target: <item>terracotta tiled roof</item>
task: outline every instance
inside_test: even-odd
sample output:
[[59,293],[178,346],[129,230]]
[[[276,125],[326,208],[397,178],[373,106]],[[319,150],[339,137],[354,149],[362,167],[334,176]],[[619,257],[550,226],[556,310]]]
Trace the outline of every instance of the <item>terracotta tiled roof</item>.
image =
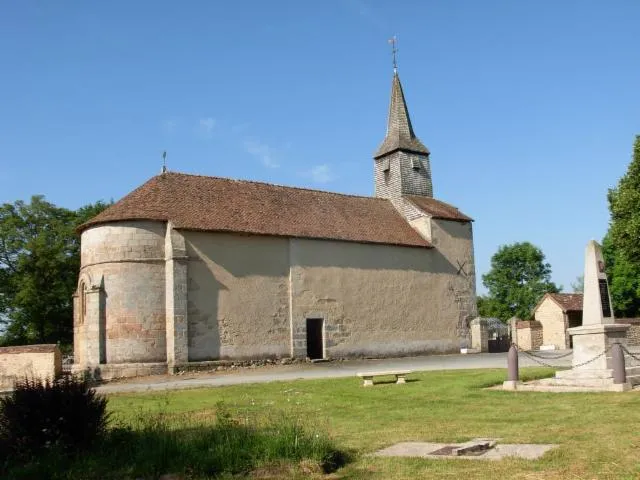
[[92,225],[125,220],[147,220],[170,221],[179,229],[209,231],[222,231],[291,237],[326,239],[419,247],[432,247],[399,214],[388,200],[378,198],[354,196],[307,189],[280,186],[263,183],[175,173],[166,173],[154,177],[88,222],[80,226],[80,231]]
[[565,312],[579,311],[583,311],[583,294],[551,293],[553,294],[548,294],[551,298],[557,302]]
[[428,197],[413,195],[405,195],[404,197],[413,203],[417,207],[424,212],[437,219],[443,219],[455,221],[466,222],[473,221],[473,219],[465,215],[455,207],[444,202]]

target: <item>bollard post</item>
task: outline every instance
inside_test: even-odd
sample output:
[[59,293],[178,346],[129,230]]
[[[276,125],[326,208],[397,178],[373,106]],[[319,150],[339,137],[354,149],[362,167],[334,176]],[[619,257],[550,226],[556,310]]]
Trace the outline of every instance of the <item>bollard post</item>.
[[513,343],[509,350],[508,355],[508,376],[507,380],[511,382],[515,382],[519,381],[518,353],[516,346]]
[[618,343],[614,343],[612,346],[612,363],[614,384],[622,384],[626,383],[626,375],[624,354],[621,345]]
[[518,355],[518,350],[515,344],[512,344],[509,350],[508,355],[508,371],[507,380],[503,382],[503,390],[516,390],[519,384]]

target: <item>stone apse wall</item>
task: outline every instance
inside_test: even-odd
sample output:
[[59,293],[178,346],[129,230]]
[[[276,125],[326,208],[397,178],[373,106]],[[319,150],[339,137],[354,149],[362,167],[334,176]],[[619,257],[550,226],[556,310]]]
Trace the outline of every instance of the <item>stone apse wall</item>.
[[15,382],[26,378],[44,380],[51,380],[62,373],[62,359],[60,349],[55,345],[29,345],[31,346],[0,347],[0,390],[13,388]]
[[165,224],[158,222],[121,222],[88,229],[81,234],[81,268],[77,295],[74,300],[74,354],[81,363],[96,365],[101,363],[146,362],[166,362],[165,297]]
[[[91,227],[82,233],[82,263],[75,303],[74,344],[78,368],[118,369],[118,376],[144,374],[143,365],[175,367],[185,363],[219,359],[244,359],[306,355],[306,318],[323,319],[324,354],[329,357],[364,355],[382,356],[457,351],[468,339],[468,319],[475,317],[475,283],[470,226],[454,222],[438,222],[432,228],[439,249],[412,248],[345,242],[174,230],[162,222],[129,221]],[[460,272],[459,263],[465,263],[466,272]]]

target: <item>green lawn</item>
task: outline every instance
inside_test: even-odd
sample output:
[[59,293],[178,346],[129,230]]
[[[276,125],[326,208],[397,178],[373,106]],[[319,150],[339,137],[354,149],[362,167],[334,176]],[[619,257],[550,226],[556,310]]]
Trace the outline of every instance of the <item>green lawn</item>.
[[[188,418],[206,422],[215,418],[216,410],[221,404],[238,418],[275,417],[282,415],[303,420],[315,428],[326,431],[338,446],[353,452],[354,461],[333,474],[332,478],[376,479],[454,478],[589,479],[596,478],[625,479],[640,478],[640,396],[637,392],[619,393],[562,393],[507,392],[483,388],[501,382],[505,376],[505,370],[471,370],[418,373],[410,375],[413,380],[405,385],[386,383],[363,389],[358,378],[307,380],[132,395],[110,395],[109,406],[116,421],[127,423],[161,414],[170,421]],[[462,460],[434,461],[419,459],[369,457],[368,453],[401,441],[460,442],[475,437],[496,437],[507,443],[557,443],[561,446],[538,461],[508,460],[497,462]],[[526,378],[549,376],[552,372],[547,369],[522,369]]]

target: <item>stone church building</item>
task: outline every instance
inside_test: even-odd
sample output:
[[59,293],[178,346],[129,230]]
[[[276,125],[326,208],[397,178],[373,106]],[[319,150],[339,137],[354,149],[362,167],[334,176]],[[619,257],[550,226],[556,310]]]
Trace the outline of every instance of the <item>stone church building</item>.
[[77,369],[91,369],[106,378],[169,371],[215,359],[256,359],[290,357],[331,358],[358,356],[393,356],[454,352],[468,343],[468,322],[476,316],[472,220],[454,207],[433,198],[429,151],[413,131],[398,72],[393,75],[387,133],[373,160],[374,197],[365,197],[255,182],[168,172],[155,176],[81,227],[81,265],[74,305],[74,354]]

